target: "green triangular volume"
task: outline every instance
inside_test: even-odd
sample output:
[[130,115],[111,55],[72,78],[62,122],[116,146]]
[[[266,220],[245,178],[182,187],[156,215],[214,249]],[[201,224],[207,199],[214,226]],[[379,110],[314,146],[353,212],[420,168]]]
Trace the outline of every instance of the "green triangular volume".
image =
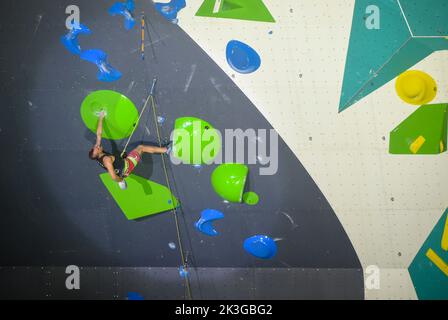
[[447,128],[448,104],[433,104],[431,105],[424,105],[420,107],[406,119],[395,128],[390,134],[390,138],[389,153],[394,154],[439,154],[447,151]]
[[[196,16],[223,18],[245,20],[267,22],[275,22],[275,20],[262,0],[221,0],[220,5],[218,0],[205,0],[197,12]],[[219,6],[217,12],[214,11],[218,3]]]
[[178,201],[172,194],[168,188],[145,178],[132,174],[126,179],[127,186],[127,190],[121,190],[117,182],[113,181],[108,173],[104,173],[99,176],[101,180],[129,221],[132,220],[160,213],[172,210],[178,206]]

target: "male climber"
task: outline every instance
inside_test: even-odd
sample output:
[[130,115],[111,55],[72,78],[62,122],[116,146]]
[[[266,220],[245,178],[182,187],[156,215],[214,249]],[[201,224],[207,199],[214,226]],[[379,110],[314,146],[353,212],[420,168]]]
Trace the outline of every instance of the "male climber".
[[99,112],[99,120],[96,135],[97,136],[95,145],[89,150],[89,158],[95,161],[110,174],[111,178],[118,183],[121,189],[126,189],[126,181],[123,179],[130,175],[140,161],[143,153],[160,154],[167,153],[169,152],[168,145],[163,147],[159,147],[144,145],[140,145],[130,152],[127,156],[123,157],[119,154],[112,154],[104,151],[101,145],[103,121],[106,115],[104,111]]

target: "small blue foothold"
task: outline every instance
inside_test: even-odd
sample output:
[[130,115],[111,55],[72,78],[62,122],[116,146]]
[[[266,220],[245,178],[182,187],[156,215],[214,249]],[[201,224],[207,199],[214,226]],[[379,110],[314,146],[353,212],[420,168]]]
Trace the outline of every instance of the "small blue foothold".
[[78,35],[82,34],[89,35],[92,33],[90,29],[86,26],[82,24],[73,24],[73,26],[71,30],[65,35],[61,37],[61,42],[66,48],[68,50],[72,53],[78,55],[81,53],[81,48],[78,41]]
[[135,292],[128,292],[127,299],[130,300],[144,300],[144,297],[139,294]]
[[277,246],[274,240],[267,236],[263,235],[255,235],[245,240],[243,246],[246,251],[256,257],[262,259],[270,259],[276,254],[277,250]]
[[126,4],[125,4],[127,9],[131,12],[133,12],[135,8],[135,5],[134,0],[126,0]]
[[179,269],[179,275],[183,278],[184,278],[188,277],[189,273],[187,270],[185,270],[183,266],[180,266]]
[[161,116],[159,116],[157,117],[157,121],[159,124],[163,124],[165,122],[165,118]]
[[225,215],[221,212],[217,210],[209,209],[207,209],[201,212],[201,218],[195,223],[195,227],[201,232],[205,234],[210,236],[214,236],[218,235],[218,233],[214,228],[212,223],[217,220],[223,219]]
[[135,8],[135,5],[133,0],[127,0],[125,3],[117,2],[109,9],[109,14],[112,16],[118,15],[122,15],[124,18],[124,25],[126,30],[130,30],[134,27],[135,23],[135,18],[134,20],[133,12]]
[[177,15],[180,10],[184,8],[185,8],[186,4],[185,0],[172,0],[168,3],[155,3],[155,7],[157,11],[169,21],[176,24],[178,22]]
[[81,59],[90,62],[98,66],[99,71],[97,75],[98,80],[106,82],[110,82],[115,81],[121,78],[122,74],[117,70],[110,65],[107,61],[107,55],[104,51],[97,49],[93,49],[91,50],[87,50],[82,52],[80,56]]
[[251,73],[256,71],[260,67],[261,63],[261,59],[257,52],[252,48],[246,44],[242,42],[236,40],[232,40],[227,44],[226,51],[226,55],[227,61],[231,68],[240,73],[245,74]]
[[273,33],[272,29],[270,32],[269,30],[269,34],[272,35]]

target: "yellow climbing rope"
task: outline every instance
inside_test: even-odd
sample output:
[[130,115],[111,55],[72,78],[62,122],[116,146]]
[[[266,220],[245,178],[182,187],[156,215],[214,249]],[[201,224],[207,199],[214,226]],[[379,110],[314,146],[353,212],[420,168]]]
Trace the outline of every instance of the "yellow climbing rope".
[[[187,267],[187,263],[186,261],[182,243],[178,216],[177,211],[175,206],[172,210],[174,216],[176,227],[177,237],[182,264],[183,270],[188,271]],[[159,128],[157,120],[157,115],[156,106],[153,94],[151,94],[150,98],[153,114],[157,135],[159,147],[163,146],[162,145],[161,137]],[[171,194],[173,204],[175,203],[173,194],[169,180],[165,158],[165,154],[161,154],[163,168],[167,186]],[[192,297],[191,288],[189,280],[188,275],[184,276],[187,294],[187,299],[191,301]]]

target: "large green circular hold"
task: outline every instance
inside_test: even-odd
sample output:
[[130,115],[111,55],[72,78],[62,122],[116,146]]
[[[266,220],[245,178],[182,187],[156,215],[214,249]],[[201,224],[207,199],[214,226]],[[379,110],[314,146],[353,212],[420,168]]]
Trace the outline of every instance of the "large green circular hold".
[[249,170],[247,166],[242,164],[222,164],[216,168],[213,172],[211,176],[211,181],[213,188],[218,195],[224,199],[230,202],[241,203],[248,173]]
[[221,150],[221,137],[216,129],[214,129],[212,125],[201,119],[193,117],[184,117],[176,119],[173,134],[173,155],[177,158],[181,160],[183,164],[192,164],[196,165],[207,164],[211,164]]
[[129,137],[133,129],[133,127],[137,125],[138,115],[138,111],[132,101],[125,96],[117,92],[109,90],[101,90],[90,93],[82,102],[80,111],[82,119],[86,126],[94,133],[96,133],[98,122],[98,114],[102,109],[107,113],[103,123],[103,138],[117,140]]

